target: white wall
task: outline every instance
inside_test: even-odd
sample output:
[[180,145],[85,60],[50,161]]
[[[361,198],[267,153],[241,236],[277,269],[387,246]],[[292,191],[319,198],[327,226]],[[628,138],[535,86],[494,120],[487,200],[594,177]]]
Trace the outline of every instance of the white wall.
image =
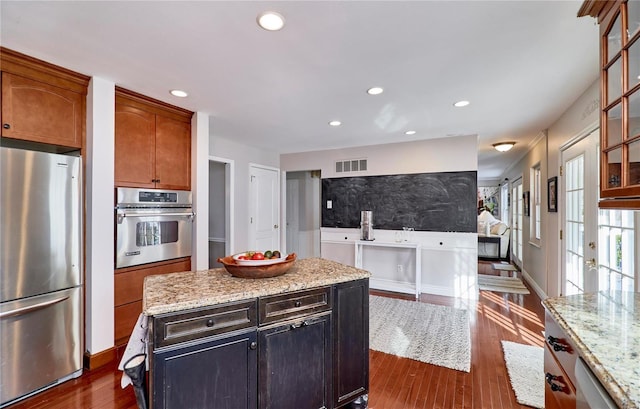
[[529,168],[540,161],[542,174],[542,240],[539,247],[529,242],[530,232],[529,218],[525,218],[523,232],[523,269],[525,273],[532,281],[542,297],[548,296],[552,297],[560,295],[561,265],[559,231],[563,204],[559,195],[558,213],[547,213],[547,192],[546,183],[548,179],[554,176],[558,176],[558,193],[562,189],[564,177],[559,176],[560,158],[560,147],[575,138],[587,135],[597,127],[599,122],[599,80],[596,79],[584,92],[558,119],[546,132],[546,136],[539,140],[522,159],[504,173],[501,178],[508,177],[511,182],[522,174],[523,180],[523,191],[530,190]]
[[114,193],[115,109],[115,83],[95,77],[90,80],[87,98],[86,173],[86,269],[85,276],[86,306],[85,329],[86,341],[85,350],[93,354],[113,347],[114,337],[114,215],[113,207]]
[[248,146],[215,134],[215,121],[212,117],[210,124],[209,155],[214,156],[222,157],[234,160],[235,166],[235,207],[234,211],[235,215],[235,220],[234,249],[241,251],[249,248],[249,187],[250,183],[249,164],[253,163],[273,167],[279,167],[279,155],[275,152]]
[[209,116],[201,112],[195,112],[192,118],[191,126],[192,138],[191,153],[192,181],[191,181],[193,200],[193,210],[196,214],[194,221],[194,225],[191,266],[193,270],[201,270],[208,269],[209,265],[209,247],[208,243],[209,225],[208,221],[209,213],[209,204],[208,183],[209,169],[208,165],[209,133]]
[[335,173],[335,161],[341,160],[366,158],[368,162],[368,171],[356,173],[361,176],[457,171],[477,171],[477,135],[424,140],[420,141],[366,146],[350,148],[287,154],[282,154],[280,158],[280,166],[282,171],[295,171],[321,169],[322,178],[344,177],[352,174]]

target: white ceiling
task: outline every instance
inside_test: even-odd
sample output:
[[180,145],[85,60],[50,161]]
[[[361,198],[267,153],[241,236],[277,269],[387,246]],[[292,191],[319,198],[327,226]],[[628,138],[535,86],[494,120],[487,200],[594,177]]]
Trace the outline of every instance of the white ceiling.
[[[593,19],[575,17],[582,1],[259,1],[105,2],[85,1],[63,2],[1,1],[1,45],[88,75],[101,77],[129,89],[195,111],[210,113],[214,135],[285,153],[475,134],[479,139],[479,178],[495,178],[528,151],[528,145],[540,131],[549,127],[598,76],[598,28]],[[255,25],[256,16],[264,10],[276,10],[286,17],[286,27],[278,32],[267,32]],[[505,140],[517,141],[516,147],[507,154],[495,152],[490,144]],[[173,98],[167,91],[177,88],[189,91],[188,99]],[[384,86],[385,93],[371,97],[364,92],[371,86]],[[453,102],[463,99],[472,101],[467,108],[453,108]],[[344,124],[336,129],[326,123],[337,118]],[[418,131],[411,137],[403,133],[410,129]]]

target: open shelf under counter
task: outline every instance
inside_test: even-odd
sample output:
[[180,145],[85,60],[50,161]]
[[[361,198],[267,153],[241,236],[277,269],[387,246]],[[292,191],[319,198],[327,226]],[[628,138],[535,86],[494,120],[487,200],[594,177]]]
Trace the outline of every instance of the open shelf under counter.
[[413,289],[405,283],[382,279],[372,276],[370,280],[370,287],[378,289],[403,292],[414,292],[417,300],[420,294],[422,273],[421,262],[421,244],[413,242],[392,242],[356,240],[354,241],[355,249],[355,267],[359,268],[363,268],[363,250],[365,246],[390,248],[413,249],[415,254],[415,260],[414,273],[415,277],[413,285]]

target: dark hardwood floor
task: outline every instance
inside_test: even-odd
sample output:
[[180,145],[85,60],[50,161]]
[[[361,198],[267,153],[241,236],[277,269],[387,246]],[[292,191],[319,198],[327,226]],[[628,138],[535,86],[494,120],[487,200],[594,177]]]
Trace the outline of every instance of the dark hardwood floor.
[[[518,404],[510,385],[502,353],[501,340],[506,340],[539,346],[543,346],[544,312],[539,297],[530,289],[532,294],[522,295],[481,291],[477,302],[460,301],[452,298],[422,294],[419,301],[470,309],[472,313],[470,322],[472,349],[471,373],[467,373],[427,364],[370,350],[370,384],[369,409],[484,408],[527,408]],[[8,409],[133,409],[137,408],[131,387],[121,390],[120,385],[120,373],[113,365],[84,373],[79,379],[69,381],[9,407]],[[494,270],[490,262],[479,261],[478,273],[499,275],[500,271]],[[412,299],[411,295],[385,293],[372,290],[372,294],[408,299]]]

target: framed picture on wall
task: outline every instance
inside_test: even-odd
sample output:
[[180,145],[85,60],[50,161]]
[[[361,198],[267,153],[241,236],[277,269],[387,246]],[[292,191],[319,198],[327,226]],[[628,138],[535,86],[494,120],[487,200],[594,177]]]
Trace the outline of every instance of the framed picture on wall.
[[529,191],[525,191],[523,194],[523,208],[524,216],[530,216],[530,193]]
[[548,212],[557,212],[557,176],[548,179]]

